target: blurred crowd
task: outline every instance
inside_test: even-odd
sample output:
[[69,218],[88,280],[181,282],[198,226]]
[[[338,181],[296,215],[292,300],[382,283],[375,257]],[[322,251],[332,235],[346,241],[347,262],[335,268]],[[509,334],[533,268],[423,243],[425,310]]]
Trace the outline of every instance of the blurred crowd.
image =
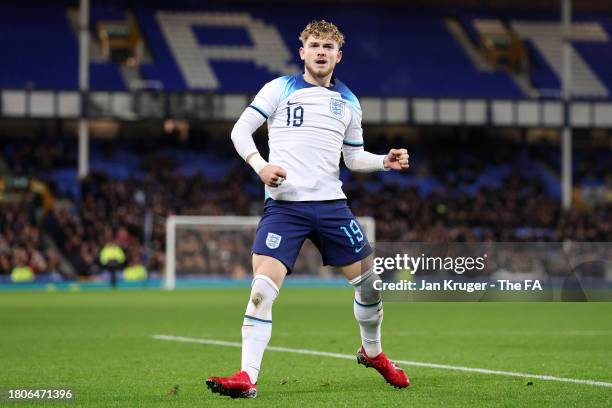
[[[96,171],[80,183],[79,195],[60,199],[50,208],[42,210],[40,203],[28,197],[14,203],[0,203],[0,275],[6,275],[16,267],[27,266],[36,274],[44,273],[65,276],[71,270],[83,277],[97,274],[102,270],[99,260],[101,248],[110,241],[119,245],[125,250],[128,265],[143,265],[150,271],[162,271],[165,261],[165,220],[170,215],[259,215],[263,204],[263,187],[249,168],[225,147],[230,165],[221,177],[207,177],[201,173],[183,174],[180,170],[176,158],[160,156],[154,149],[143,155],[138,177],[116,178]],[[346,175],[344,186],[349,205],[357,216],[372,216],[376,221],[377,242],[476,242],[487,241],[518,242],[566,240],[608,242],[612,240],[612,209],[609,203],[566,211],[561,210],[559,199],[551,194],[544,180],[525,171],[523,163],[517,162],[517,146],[481,146],[467,150],[459,146],[433,145],[412,148],[413,166],[406,175],[414,180],[432,179],[436,182],[424,190],[422,185],[410,184],[384,173]],[[254,231],[235,234],[191,228],[177,230],[176,264],[178,273],[241,276],[248,274],[251,245]],[[4,149],[4,159],[12,173],[40,177],[53,188],[55,181],[48,175],[56,167],[76,163],[65,147],[33,148],[28,144]],[[579,165],[579,172],[612,190],[611,180],[599,165]],[[297,274],[317,270],[320,260],[315,250],[307,249],[296,265]],[[481,174],[493,166],[504,167],[505,171],[496,184],[474,184]],[[381,145],[367,149],[383,153],[387,145],[402,142],[382,140]],[[525,161],[540,155],[529,146]]]
[[498,189],[483,187],[474,194],[463,193],[456,196],[446,189],[440,189],[425,197],[421,197],[416,188],[403,188],[394,183],[387,184],[375,194],[368,194],[359,183],[353,183],[347,192],[356,215],[373,216],[376,220],[377,240],[390,242],[413,241],[432,241],[467,242],[490,241],[508,242],[531,241],[561,241],[565,240],[605,242],[612,240],[612,221],[609,216],[609,210],[579,211],[562,211],[558,200],[550,197],[545,193],[541,182],[512,173],[504,179],[502,186]]
[[[78,205],[51,211],[44,220],[44,227],[61,247],[76,269],[86,274],[95,274],[100,268],[96,261],[102,247],[109,242],[115,242],[125,250],[128,264],[142,264],[150,271],[162,271],[165,260],[166,217],[173,214],[190,215],[223,215],[248,213],[249,201],[240,191],[240,184],[225,183],[235,177],[236,172],[227,173],[226,179],[215,181],[207,180],[202,175],[182,176],[161,169],[157,169],[142,180],[113,180],[104,175],[93,174],[81,183],[82,196]],[[193,247],[193,242],[188,238],[178,237],[180,260],[178,265],[189,270],[202,266],[203,254],[189,256],[189,248]],[[207,248],[200,246],[200,253]]]
[[0,210],[1,214],[0,219],[0,275],[8,275],[15,267],[29,269],[32,274],[43,273],[61,275],[65,273],[60,264],[60,255],[57,249],[52,246],[43,244],[40,228],[33,212],[35,206],[23,206],[23,203],[0,203]]

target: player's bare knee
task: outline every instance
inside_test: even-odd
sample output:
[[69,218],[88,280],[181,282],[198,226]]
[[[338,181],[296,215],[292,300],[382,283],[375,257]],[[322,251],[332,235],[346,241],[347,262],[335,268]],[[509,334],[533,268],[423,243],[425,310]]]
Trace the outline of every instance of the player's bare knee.
[[362,273],[362,274],[372,269],[373,265],[373,255],[371,254],[365,258],[360,261],[360,265]]

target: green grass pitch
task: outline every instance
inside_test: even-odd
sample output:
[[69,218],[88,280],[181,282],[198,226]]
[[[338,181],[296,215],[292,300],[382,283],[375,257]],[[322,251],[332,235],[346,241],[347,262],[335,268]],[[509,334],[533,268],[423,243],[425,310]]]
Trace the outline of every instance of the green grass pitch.
[[[377,373],[350,360],[268,351],[264,358],[256,400],[234,400],[211,393],[202,383],[207,376],[233,374],[240,366],[240,348],[156,340],[151,336],[161,334],[238,342],[249,289],[202,289],[167,292],[151,290],[96,291],[44,293],[0,292],[0,388],[72,388],[76,400],[64,404],[56,402],[0,402],[0,406],[97,406],[101,407],[294,406],[376,407],[381,406],[459,406],[472,407],[563,406],[612,406],[612,388],[606,387],[403,365],[413,384],[407,389],[397,390],[387,385]],[[386,302],[383,329],[383,348],[392,359],[405,360],[582,379],[612,383],[612,303],[410,303]],[[359,346],[358,328],[352,314],[352,289],[304,289],[284,288],[274,306],[273,346],[353,354]]]

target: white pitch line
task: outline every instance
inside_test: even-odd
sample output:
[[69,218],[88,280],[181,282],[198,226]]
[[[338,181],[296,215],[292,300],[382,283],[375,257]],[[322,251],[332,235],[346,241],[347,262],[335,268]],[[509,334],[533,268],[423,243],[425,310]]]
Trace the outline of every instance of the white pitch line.
[[[403,365],[442,369],[467,372],[505,376],[537,379],[549,381],[553,381],[582,384],[612,388],[612,383],[592,380],[579,379],[515,372],[495,370],[458,366],[411,361],[394,359],[393,361]],[[166,335],[152,335],[153,339],[171,341],[223,346],[240,348],[243,344],[236,342],[232,342],[210,339],[205,339]],[[268,346],[265,350],[298,354],[321,356],[344,359],[354,360],[356,356],[346,354],[334,353],[314,350],[290,348],[273,346]]]

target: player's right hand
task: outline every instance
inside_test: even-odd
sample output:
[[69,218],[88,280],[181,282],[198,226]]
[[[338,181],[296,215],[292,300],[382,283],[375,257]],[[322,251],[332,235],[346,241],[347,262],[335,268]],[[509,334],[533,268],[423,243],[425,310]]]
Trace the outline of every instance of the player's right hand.
[[286,170],[279,166],[271,164],[269,164],[262,169],[259,173],[259,175],[263,183],[270,187],[276,187],[280,186],[287,177],[287,173]]

